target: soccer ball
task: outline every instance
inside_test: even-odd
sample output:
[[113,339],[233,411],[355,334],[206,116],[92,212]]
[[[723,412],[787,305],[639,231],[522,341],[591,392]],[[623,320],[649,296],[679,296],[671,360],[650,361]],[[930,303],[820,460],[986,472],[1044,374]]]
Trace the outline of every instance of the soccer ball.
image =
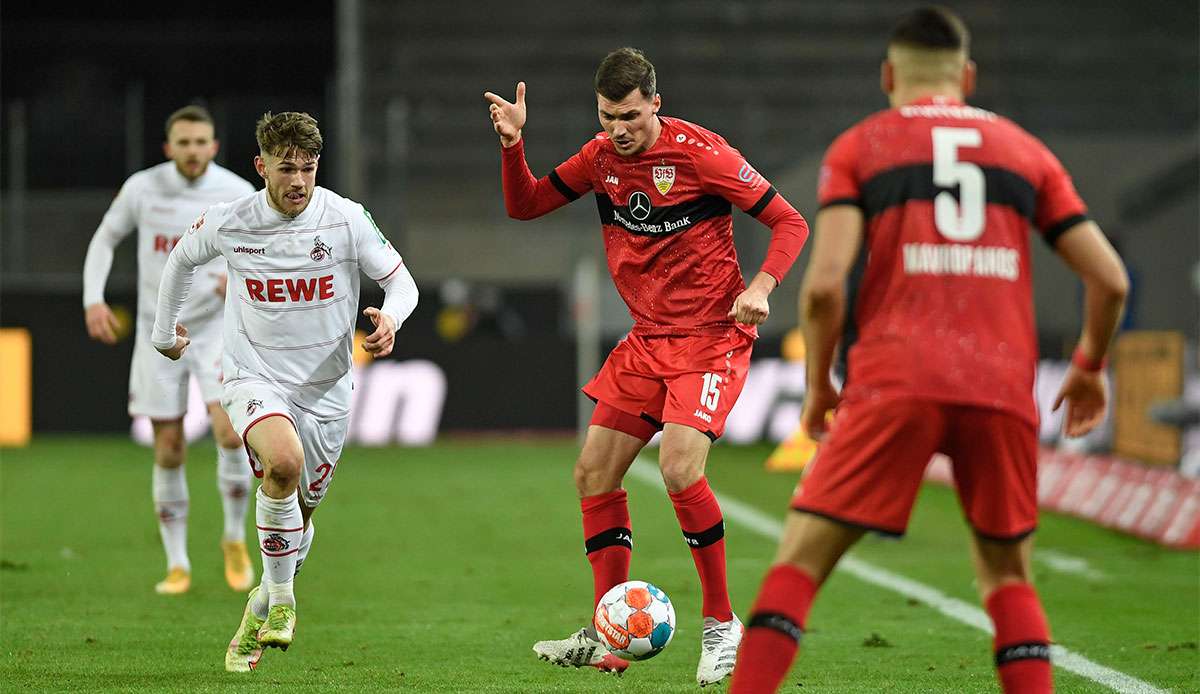
[[641,581],[627,581],[611,588],[600,600],[596,608],[593,623],[599,638],[614,655],[630,660],[644,660],[659,654],[670,642],[675,632],[675,613],[672,603],[664,592],[652,584]]

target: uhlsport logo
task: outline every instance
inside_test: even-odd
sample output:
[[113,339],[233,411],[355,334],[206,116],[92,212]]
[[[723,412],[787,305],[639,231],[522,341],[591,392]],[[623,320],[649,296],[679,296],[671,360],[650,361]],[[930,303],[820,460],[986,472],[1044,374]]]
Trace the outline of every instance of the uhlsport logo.
[[282,552],[290,547],[290,542],[278,533],[272,533],[262,540],[262,545],[263,549],[269,552]]
[[236,253],[255,255],[265,255],[265,247],[259,247],[237,246],[232,250]]
[[660,193],[665,196],[671,190],[676,177],[676,171],[675,166],[654,166],[652,170],[652,176],[654,184]]
[[649,196],[645,193],[639,190],[632,193],[628,199],[627,206],[631,215],[638,221],[645,221],[649,216],[652,208]]
[[261,400],[257,399],[251,399],[247,402],[246,411],[247,416],[253,415],[256,410],[263,405]]
[[332,258],[332,248],[328,245],[322,242],[321,238],[318,235],[314,240],[314,247],[310,253],[310,258],[315,262],[319,262],[328,257]]

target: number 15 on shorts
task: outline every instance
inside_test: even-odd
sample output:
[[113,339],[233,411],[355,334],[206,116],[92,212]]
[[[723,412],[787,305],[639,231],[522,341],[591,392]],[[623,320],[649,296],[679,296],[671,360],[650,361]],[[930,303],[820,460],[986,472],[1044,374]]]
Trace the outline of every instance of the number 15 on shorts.
[[703,387],[700,396],[700,405],[713,412],[716,411],[720,395],[719,387],[723,377],[715,373],[705,373],[703,376]]

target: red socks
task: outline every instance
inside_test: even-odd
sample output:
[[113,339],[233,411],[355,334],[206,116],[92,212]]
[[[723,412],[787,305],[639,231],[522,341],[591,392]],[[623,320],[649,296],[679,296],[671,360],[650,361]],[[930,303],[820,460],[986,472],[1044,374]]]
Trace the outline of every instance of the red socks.
[[703,597],[702,614],[726,623],[733,618],[727,586],[725,555],[724,527],[721,509],[705,477],[682,491],[669,493],[686,542],[691,550],[700,580]]
[[765,579],[746,626],[746,632],[740,647],[729,694],[753,694],[776,691],[789,670],[797,652],[808,613],[819,586],[807,573],[790,564],[777,564],[770,569]]
[[995,627],[994,650],[997,671],[1004,693],[1039,694],[1053,692],[1049,645],[1049,628],[1035,589],[1027,583],[1006,584],[996,590],[986,599],[986,607]]
[[586,553],[592,567],[594,583],[593,607],[610,588],[628,580],[632,546],[631,525],[627,502],[627,494],[623,488],[608,493],[581,498]]

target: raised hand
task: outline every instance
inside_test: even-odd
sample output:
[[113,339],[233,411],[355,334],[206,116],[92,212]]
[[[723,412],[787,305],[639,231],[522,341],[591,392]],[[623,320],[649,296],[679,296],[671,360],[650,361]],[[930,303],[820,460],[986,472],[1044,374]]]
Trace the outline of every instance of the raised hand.
[[526,121],[526,105],[525,100],[526,86],[523,81],[517,84],[516,88],[515,103],[511,103],[496,94],[489,91],[484,93],[484,98],[490,102],[489,110],[494,129],[500,137],[501,144],[505,147],[510,147],[516,144],[521,138],[521,131]]
[[100,302],[88,306],[85,311],[85,321],[88,333],[90,338],[109,345],[114,345],[117,341],[117,333],[120,328],[120,323],[106,303]]
[[181,358],[190,343],[190,339],[187,336],[188,332],[183,325],[177,323],[176,330],[176,339],[175,344],[170,348],[166,349],[155,347],[160,353],[172,360],[177,360]]
[[369,307],[364,310],[364,314],[368,317],[377,328],[372,334],[367,336],[361,346],[376,359],[388,356],[393,350],[396,327],[392,318],[373,307]]

